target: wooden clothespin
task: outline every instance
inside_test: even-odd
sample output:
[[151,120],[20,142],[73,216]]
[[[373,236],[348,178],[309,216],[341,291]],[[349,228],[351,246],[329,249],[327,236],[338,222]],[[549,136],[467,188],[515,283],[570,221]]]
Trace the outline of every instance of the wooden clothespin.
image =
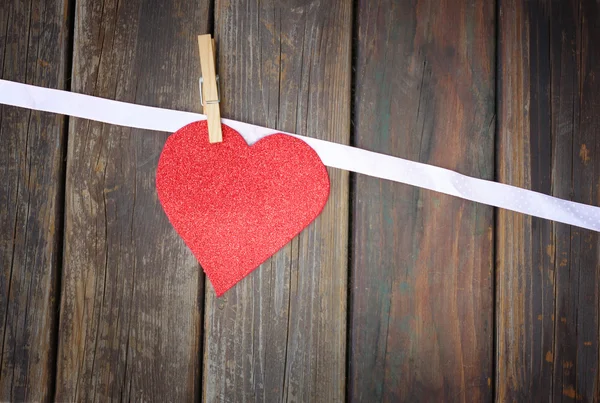
[[220,93],[215,61],[216,59],[216,52],[214,44],[214,39],[212,39],[210,34],[198,36],[198,41],[201,67],[200,90],[200,98],[203,109],[203,113],[207,116],[207,121],[209,136],[209,142],[212,143],[222,142],[222,136],[220,110],[219,104],[220,102]]

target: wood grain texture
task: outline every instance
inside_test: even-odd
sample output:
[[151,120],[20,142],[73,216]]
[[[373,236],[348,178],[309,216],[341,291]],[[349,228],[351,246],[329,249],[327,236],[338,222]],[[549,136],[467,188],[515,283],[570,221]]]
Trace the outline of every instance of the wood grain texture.
[[[62,219],[62,200],[64,189],[64,117],[0,105],[0,263],[0,401],[47,401],[51,399],[54,368],[58,276]],[[21,1],[0,1],[0,78],[8,80],[60,89],[65,86],[68,35],[67,2]]]
[[[497,302],[497,365],[496,390],[499,401],[523,401],[535,396],[545,401],[551,400],[552,388],[554,297],[554,259],[552,222],[498,209],[496,235]],[[497,169],[499,181],[549,194],[552,189],[551,178],[551,117],[549,84],[550,74],[549,59],[550,55],[548,16],[546,8],[538,8],[535,1],[526,6],[522,1],[500,1],[498,64],[498,146]]]
[[[207,284],[205,324],[204,401],[287,401],[336,402],[344,400],[346,339],[346,301],[348,214],[348,173],[330,169],[331,194],[324,211],[309,227],[273,257],[218,300],[211,286]],[[297,1],[291,0],[242,3],[220,0],[215,2],[215,31],[222,91],[221,109],[223,116],[314,137],[345,143],[349,143],[350,129],[351,27],[351,2],[347,0],[315,1]]]
[[[501,0],[500,7],[499,89],[498,180],[563,198],[594,205],[599,203],[598,129],[600,121],[600,52],[594,44],[600,36],[600,6],[596,1],[530,2]],[[600,256],[598,233],[500,210],[497,226],[497,392],[499,401],[569,401],[574,400],[595,401],[599,400],[599,294]]]
[[[493,212],[490,207],[409,186],[357,175],[355,186],[351,274],[350,362],[348,391],[350,401],[486,401],[492,398],[493,316]],[[465,1],[427,1],[359,0],[358,5],[358,27],[355,100],[355,139],[358,147],[443,167],[484,179],[493,179],[494,127],[495,6],[493,2]]]
[[[119,127],[73,118],[70,123],[67,167],[65,249],[61,305],[56,399],[60,401],[116,399],[142,401],[189,401],[200,398],[200,374],[203,279],[196,261],[169,223],[157,199],[155,188],[155,169],[167,134]],[[203,0],[166,2],[146,0],[119,1],[78,0],[76,6],[72,85],[73,91],[135,103],[193,111],[200,110],[198,87],[199,65],[197,34],[207,32],[209,3]]]

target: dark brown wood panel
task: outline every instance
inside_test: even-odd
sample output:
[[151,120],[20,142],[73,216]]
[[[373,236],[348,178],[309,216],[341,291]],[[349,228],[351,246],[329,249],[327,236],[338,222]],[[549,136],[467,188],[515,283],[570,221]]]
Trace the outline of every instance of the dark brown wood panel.
[[[600,124],[600,53],[596,43],[600,36],[600,6],[596,1],[528,2],[501,0],[500,5],[499,89],[498,177],[500,181],[525,187],[556,196],[598,206],[600,169],[598,128]],[[497,223],[497,392],[499,401],[599,400],[599,295],[600,255],[598,233],[500,210]]]
[[[200,398],[200,374],[203,278],[196,261],[169,223],[157,199],[155,188],[155,172],[159,155],[168,134],[125,128],[72,118],[69,129],[66,195],[65,251],[62,290],[56,399],[60,401],[117,399],[141,401],[188,401]],[[76,6],[72,91],[141,104],[193,111],[200,110],[197,86],[199,60],[196,35],[207,32],[209,19],[209,1],[95,0],[78,0]]]
[[[205,325],[204,396],[206,401],[314,401],[335,402],[344,400],[346,339],[346,300],[348,216],[348,172],[330,169],[331,193],[326,209],[312,224],[281,251],[220,298],[216,298],[212,287],[207,284]],[[272,1],[243,3],[218,0],[215,4],[215,31],[221,83],[223,116],[347,144],[350,136],[350,103],[352,2],[347,0],[319,1]]]
[[[492,399],[493,315],[493,211],[490,207],[409,186],[357,175],[355,185],[351,274],[351,295],[349,397],[351,401],[486,401]],[[436,165],[484,179],[492,179],[494,175],[495,85],[495,2],[466,1],[427,1],[359,0],[358,5],[358,36],[356,60],[355,134],[358,147]]]
[[[64,117],[0,105],[0,235],[0,401],[47,401],[51,399],[54,372],[55,338],[57,327],[56,314],[57,282],[62,221],[62,197],[64,190]],[[67,64],[68,26],[68,2],[22,1],[0,1],[0,77],[3,79],[61,89],[65,87],[65,69]]]
[[[552,222],[500,209],[497,216],[496,240],[497,298],[497,369],[496,388],[498,401],[522,401],[534,396],[551,401],[552,387],[554,296],[554,259]],[[539,2],[503,1],[499,5],[498,114],[498,139],[497,171],[499,181],[549,194],[552,190],[551,177],[551,131],[549,82],[550,78],[549,17],[547,7],[541,7]]]

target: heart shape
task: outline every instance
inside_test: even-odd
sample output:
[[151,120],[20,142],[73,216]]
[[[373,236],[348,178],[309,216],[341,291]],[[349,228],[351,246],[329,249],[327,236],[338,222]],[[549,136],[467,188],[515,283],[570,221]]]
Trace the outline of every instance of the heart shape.
[[222,125],[223,142],[209,144],[206,120],[189,124],[168,137],[159,160],[156,178],[157,193],[163,208],[171,223],[198,260],[213,285],[217,296],[221,295],[280,249],[314,220],[321,212],[329,196],[329,178],[325,167],[314,150],[302,140],[283,134],[269,135],[249,147],[240,134],[226,125]]

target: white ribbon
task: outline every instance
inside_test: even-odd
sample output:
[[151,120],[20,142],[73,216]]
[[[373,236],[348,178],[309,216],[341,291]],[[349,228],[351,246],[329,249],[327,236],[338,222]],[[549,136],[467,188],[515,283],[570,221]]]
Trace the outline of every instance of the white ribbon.
[[[489,205],[589,229],[600,231],[600,208],[557,198],[517,187],[471,177],[446,169],[322,140],[286,133],[301,139],[315,149],[325,165],[436,191]],[[206,119],[205,115],[127,103],[80,94],[0,80],[0,103],[19,107],[89,119],[111,124],[158,131],[173,132],[192,122]],[[222,118],[223,123],[238,131],[250,145],[261,138],[280,131]]]

